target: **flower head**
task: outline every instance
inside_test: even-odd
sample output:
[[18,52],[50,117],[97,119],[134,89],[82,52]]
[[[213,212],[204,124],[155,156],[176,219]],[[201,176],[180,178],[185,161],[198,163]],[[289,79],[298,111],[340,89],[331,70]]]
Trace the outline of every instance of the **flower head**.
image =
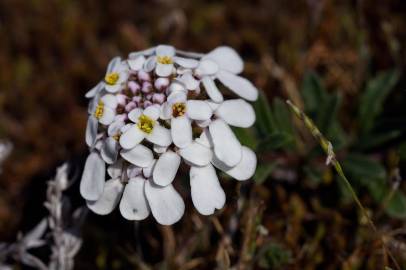
[[[257,98],[257,90],[249,81],[238,75],[243,69],[243,62],[236,52],[228,47],[220,47],[205,55],[180,51],[169,45],[160,45],[153,48],[130,54],[128,59],[115,58],[110,62],[103,80],[87,93],[86,97],[90,98],[89,107],[89,117],[86,133],[86,141],[92,151],[86,162],[79,190],[92,211],[102,215],[110,213],[118,205],[123,217],[130,220],[141,220],[147,218],[150,212],[159,223],[168,225],[177,222],[183,215],[185,206],[182,198],[173,186],[179,168],[182,162],[190,166],[190,181],[192,201],[198,211],[205,216],[211,214],[217,209],[221,209],[225,202],[225,195],[216,173],[216,168],[240,181],[251,178],[256,169],[256,157],[252,150],[241,145],[230,126],[248,128],[255,122],[255,114],[251,105],[245,100],[252,101]],[[216,79],[243,99],[227,99],[216,85]]]

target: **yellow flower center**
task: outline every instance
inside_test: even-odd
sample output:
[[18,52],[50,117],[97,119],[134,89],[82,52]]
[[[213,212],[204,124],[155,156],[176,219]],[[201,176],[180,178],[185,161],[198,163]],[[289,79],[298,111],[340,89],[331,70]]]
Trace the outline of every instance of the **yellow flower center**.
[[140,129],[144,132],[148,134],[150,134],[153,130],[154,124],[155,126],[155,121],[149,117],[143,114],[139,117],[138,121],[139,120],[137,124],[139,129]]
[[94,115],[98,120],[103,116],[104,110],[104,103],[100,100],[95,110]]
[[157,58],[157,62],[163,64],[172,64],[173,62],[172,58],[169,56],[158,56]]
[[122,134],[118,133],[114,135],[113,134],[112,138],[117,141],[119,141],[121,135]]
[[119,78],[119,74],[116,72],[112,72],[108,74],[105,77],[105,82],[110,85],[114,85],[118,80]]
[[186,112],[186,104],[184,103],[179,103],[181,102],[177,103],[176,103],[172,105],[172,113],[174,117],[183,116]]

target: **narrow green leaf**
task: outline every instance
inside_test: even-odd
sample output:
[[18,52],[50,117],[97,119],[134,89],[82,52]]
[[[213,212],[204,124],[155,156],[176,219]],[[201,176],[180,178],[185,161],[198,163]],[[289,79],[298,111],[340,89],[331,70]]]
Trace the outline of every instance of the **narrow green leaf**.
[[380,163],[365,156],[360,154],[350,154],[342,163],[345,172],[351,175],[355,178],[365,178],[369,179],[376,178],[385,178],[386,174],[386,170]]
[[374,122],[376,118],[382,110],[385,99],[394,87],[398,81],[399,77],[399,73],[396,69],[394,70],[386,71],[379,74],[373,79],[369,81],[364,92],[361,97],[359,110],[358,115],[358,121],[360,125],[361,132],[364,134],[368,133],[373,127]]
[[269,177],[276,166],[276,163],[272,163],[268,164],[260,164],[258,165],[254,176],[254,180],[257,184],[261,184],[265,182],[268,177]]
[[386,213],[390,216],[396,218],[402,219],[406,219],[406,197],[404,193],[398,190],[393,195],[386,209]]
[[304,76],[302,86],[302,91],[301,91],[304,101],[305,106],[305,110],[312,118],[314,115],[318,110],[320,104],[323,104],[326,98],[326,92],[323,86],[320,77],[314,72],[309,70]]
[[260,90],[258,99],[254,104],[254,108],[256,115],[256,126],[258,130],[261,135],[265,135],[270,134],[273,130],[273,118],[271,108],[266,96],[264,92]]

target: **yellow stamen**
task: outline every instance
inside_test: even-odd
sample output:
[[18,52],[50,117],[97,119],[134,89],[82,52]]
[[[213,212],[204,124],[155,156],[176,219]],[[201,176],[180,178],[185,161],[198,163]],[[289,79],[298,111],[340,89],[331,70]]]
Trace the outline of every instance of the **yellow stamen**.
[[112,73],[108,73],[105,77],[105,82],[110,85],[114,85],[118,80],[119,78],[119,74],[116,72],[110,72]]
[[153,130],[154,124],[155,126],[155,121],[149,117],[143,114],[139,117],[138,121],[139,120],[137,124],[139,129],[140,129],[144,132],[150,134]]
[[174,117],[183,116],[186,112],[186,104],[184,103],[179,103],[181,102],[177,103],[176,103],[172,105],[172,113]]
[[172,64],[173,62],[172,58],[169,56],[158,56],[157,58],[157,62],[163,64]]
[[104,103],[100,100],[95,110],[94,115],[98,120],[103,116],[104,110]]
[[112,138],[117,141],[119,141],[121,135],[122,134],[118,133],[114,135],[113,134]]

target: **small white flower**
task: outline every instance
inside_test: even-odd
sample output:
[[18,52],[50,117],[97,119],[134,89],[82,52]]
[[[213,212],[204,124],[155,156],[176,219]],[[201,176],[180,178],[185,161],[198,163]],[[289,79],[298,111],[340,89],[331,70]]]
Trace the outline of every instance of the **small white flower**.
[[142,220],[148,217],[150,212],[159,223],[163,225],[171,225],[179,220],[183,215],[185,207],[183,200],[179,194],[171,184],[164,187],[155,184],[142,173],[142,170],[138,170],[138,173],[134,173],[135,168],[131,169],[133,175],[125,185],[117,176],[122,176],[123,171],[119,172],[121,163],[116,168],[112,169],[113,174],[112,177],[117,177],[106,181],[102,194],[97,200],[87,200],[88,207],[94,212],[101,215],[105,215],[111,213],[119,203],[119,210],[123,217],[129,220]]
[[191,124],[192,120],[198,120],[202,121],[210,119],[212,115],[212,110],[206,102],[202,100],[187,100],[187,94],[183,91],[176,91],[171,94],[168,98],[167,102],[163,104],[162,108],[161,119],[170,119],[172,140],[176,146],[183,148],[187,146],[191,143],[193,138],[192,133],[192,128]]
[[129,128],[121,135],[120,140],[120,145],[125,149],[130,149],[134,147],[140,143],[144,138],[153,143],[162,146],[168,146],[172,142],[170,132],[169,130],[159,124],[158,120],[160,113],[160,105],[152,105],[143,110],[138,108],[131,111],[128,115],[129,119],[135,124],[129,126]]
[[223,96],[215,84],[213,80],[218,79],[222,84],[241,97],[250,101],[255,101],[258,96],[258,91],[254,85],[246,79],[237,75],[243,71],[243,61],[236,52],[232,48],[223,46],[215,49],[203,57],[195,71],[196,75],[202,78],[202,82],[208,95],[213,101],[218,103],[223,101]]
[[107,92],[112,93],[116,93],[123,88],[124,85],[128,77],[129,73],[128,68],[125,62],[122,62],[120,58],[120,61],[115,62],[114,64],[106,74],[104,79],[105,89]]

